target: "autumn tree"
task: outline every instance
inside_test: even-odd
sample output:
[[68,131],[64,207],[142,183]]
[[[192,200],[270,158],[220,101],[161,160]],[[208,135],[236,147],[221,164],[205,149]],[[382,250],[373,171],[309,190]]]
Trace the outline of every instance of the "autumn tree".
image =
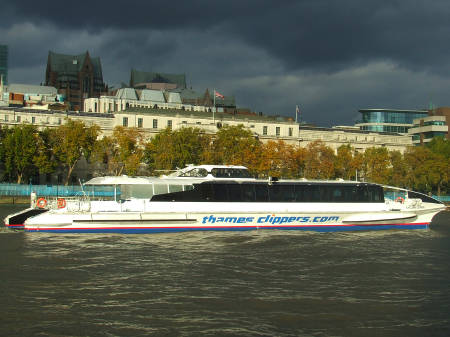
[[54,155],[58,162],[64,166],[67,170],[65,185],[68,184],[74,168],[78,161],[83,157],[87,160],[89,160],[98,136],[100,129],[98,125],[87,126],[81,121],[77,121],[68,119],[65,124],[58,127],[52,135],[52,144]]
[[404,157],[402,153],[398,151],[389,151],[390,162],[390,166],[388,170],[388,184],[394,186],[400,187],[404,187],[404,188],[408,187],[408,166]]
[[334,167],[335,157],[334,152],[331,148],[327,146],[321,141],[315,141],[308,144],[306,148],[305,161],[305,169],[304,173],[306,178],[317,179],[330,179],[334,177]]
[[352,166],[353,158],[354,148],[350,146],[350,143],[345,145],[341,145],[337,150],[337,154],[335,158],[335,173],[336,177],[344,179],[351,179],[355,174],[353,164]]
[[145,144],[144,156],[144,160],[149,166],[150,171],[159,170],[173,170],[177,168],[182,168],[189,164],[200,164],[205,162],[205,157],[209,150],[210,137],[204,134],[202,130],[198,128],[184,127],[174,131],[169,128],[165,129]]
[[286,178],[294,178],[298,177],[303,173],[304,165],[305,149],[286,144],[283,140],[277,141],[269,141],[266,143],[261,145],[261,149],[259,157],[260,161],[258,169],[259,176],[274,176]]
[[390,159],[388,150],[384,147],[372,147],[366,149],[364,153],[364,158],[363,173],[366,180],[371,182],[383,184],[387,184],[389,180]]
[[218,164],[243,165],[253,172],[257,172],[259,165],[259,159],[261,152],[261,144],[259,140],[255,138],[251,131],[247,129],[242,125],[236,126],[225,126],[218,131],[213,141],[211,149],[213,156],[213,163]]
[[117,175],[126,174],[134,176],[138,173],[138,170],[143,158],[143,150],[142,146],[143,134],[136,128],[128,128],[120,126],[116,126],[111,137],[106,136],[96,142],[93,153],[93,160],[97,162],[102,162],[107,165],[107,170],[108,174]]

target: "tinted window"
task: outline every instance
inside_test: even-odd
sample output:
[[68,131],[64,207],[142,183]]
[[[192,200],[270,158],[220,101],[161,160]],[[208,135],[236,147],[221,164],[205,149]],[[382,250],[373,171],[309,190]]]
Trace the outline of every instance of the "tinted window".
[[415,198],[420,199],[424,202],[435,203],[441,204],[443,203],[435,199],[424,194],[419,193],[411,191],[408,191],[408,197],[411,198]]
[[214,201],[228,201],[228,192],[227,187],[226,185],[218,184],[212,184],[214,193],[213,198]]
[[242,192],[242,201],[246,202],[250,202],[255,201],[255,186],[252,184],[243,184],[242,186],[241,184]]
[[241,192],[241,185],[237,184],[230,184],[226,187],[228,187],[228,193],[229,201],[232,202],[238,202],[242,201]]
[[277,202],[291,202],[295,201],[294,186],[295,185],[293,185],[274,184],[276,185],[273,185],[269,186],[269,197],[270,201]]
[[258,202],[265,202],[269,201],[268,188],[269,187],[265,184],[256,184],[255,187],[255,200]]

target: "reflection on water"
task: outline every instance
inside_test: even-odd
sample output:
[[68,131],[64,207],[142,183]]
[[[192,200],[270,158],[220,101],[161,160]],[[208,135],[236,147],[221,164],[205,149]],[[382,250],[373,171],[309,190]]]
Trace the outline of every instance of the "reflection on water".
[[33,335],[48,336],[179,336],[313,336],[450,336],[450,265],[450,213],[443,213],[437,217],[431,230],[326,233],[287,231],[209,232],[142,235],[53,234],[0,231],[1,249],[0,316],[2,320],[0,335],[17,336]]

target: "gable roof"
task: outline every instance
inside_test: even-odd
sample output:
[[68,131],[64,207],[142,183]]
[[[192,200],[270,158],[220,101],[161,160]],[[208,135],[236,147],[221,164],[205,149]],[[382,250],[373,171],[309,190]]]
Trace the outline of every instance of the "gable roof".
[[133,86],[139,83],[171,83],[175,84],[179,87],[186,88],[186,78],[185,74],[170,74],[154,72],[148,72],[140,71],[133,69],[131,71],[130,86]]
[[156,90],[144,89],[143,91],[142,89],[140,96],[140,100],[145,101],[149,101],[165,103],[165,99],[162,91]]
[[123,99],[138,100],[138,98],[135,89],[131,88],[122,88],[117,91],[116,96],[118,98]]
[[82,68],[85,63],[86,59],[89,58],[91,63],[92,63],[94,76],[96,78],[102,79],[102,71],[101,62],[99,57],[90,57],[88,50],[85,53],[77,55],[72,55],[60,54],[49,51],[48,60],[48,67],[50,67],[50,70],[58,73],[58,76],[72,76],[77,74]]
[[24,84],[11,84],[7,86],[8,88],[7,90],[12,93],[30,94],[35,95],[56,95],[57,93],[57,89],[53,87],[49,86],[32,85]]

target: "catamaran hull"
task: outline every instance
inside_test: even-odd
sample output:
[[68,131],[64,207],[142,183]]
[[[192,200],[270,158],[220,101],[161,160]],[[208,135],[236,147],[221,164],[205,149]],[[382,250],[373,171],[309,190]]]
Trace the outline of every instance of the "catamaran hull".
[[406,229],[428,229],[433,216],[441,210],[429,211],[418,212],[403,212],[343,213],[251,213],[242,214],[222,213],[217,214],[211,213],[117,213],[54,214],[48,213],[28,219],[25,223],[24,230],[30,232],[77,233],[126,233],[130,234],[149,233],[161,233],[199,231],[243,231],[267,229],[316,231],[323,232],[369,230]]

